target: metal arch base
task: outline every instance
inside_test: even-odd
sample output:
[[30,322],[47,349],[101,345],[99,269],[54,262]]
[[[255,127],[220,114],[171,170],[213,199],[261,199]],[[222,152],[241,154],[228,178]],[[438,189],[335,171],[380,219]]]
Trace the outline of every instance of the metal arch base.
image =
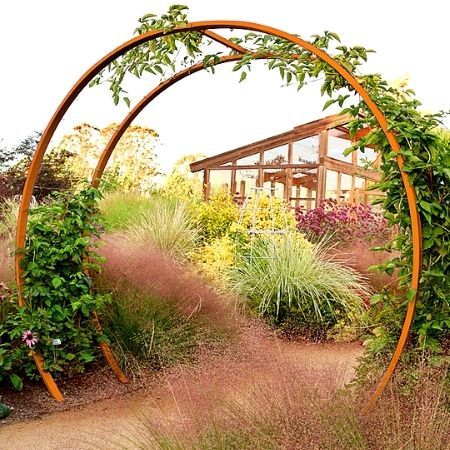
[[[90,80],[111,62],[131,49],[141,44],[165,35],[183,32],[195,31],[206,32],[211,29],[232,28],[265,33],[284,39],[300,46],[325,62],[338,72],[361,97],[374,115],[378,122],[396,156],[406,194],[410,212],[413,244],[413,262],[411,286],[416,292],[416,296],[409,303],[402,330],[395,352],[387,369],[364,409],[368,412],[382,393],[393,373],[406,343],[410,328],[413,320],[422,266],[422,231],[419,213],[417,208],[415,191],[403,170],[404,160],[400,152],[400,146],[394,134],[389,130],[386,118],[367,92],[349,72],[328,54],[305,40],[284,31],[256,23],[240,21],[202,21],[190,23],[172,30],[154,30],[131,39],[115,49],[91,67],[78,81],[69,92],[55,112],[43,134],[33,157],[23,191],[18,218],[16,240],[16,249],[22,249],[25,244],[28,215],[32,194],[43,158],[53,135],[58,125],[73,102]],[[136,115],[146,106],[141,102],[128,115],[111,139],[101,157],[93,178],[93,184],[97,185],[109,158],[118,140],[116,134],[123,133],[133,120],[131,116],[134,110]],[[35,361],[49,391],[55,399],[62,400],[62,396],[50,374],[44,370],[42,358],[37,355]],[[16,252],[15,263],[19,300],[19,304],[24,304],[23,295],[23,282],[20,252]],[[188,71],[184,76],[174,77],[162,83],[148,95],[149,99],[146,105],[155,97],[177,81],[189,75]],[[115,360],[108,346],[109,356],[104,355],[120,380],[120,373],[116,372],[114,365]],[[204,67],[199,67],[197,71]]]

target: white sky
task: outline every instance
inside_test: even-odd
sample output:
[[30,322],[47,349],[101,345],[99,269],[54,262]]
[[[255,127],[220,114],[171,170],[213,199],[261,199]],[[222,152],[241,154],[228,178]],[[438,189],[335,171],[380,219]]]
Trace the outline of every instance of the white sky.
[[[2,53],[0,76],[1,97],[0,138],[13,144],[34,130],[43,130],[57,106],[77,79],[102,56],[132,36],[138,17],[148,12],[163,13],[173,1],[129,0],[24,0],[20,1],[1,1],[0,6],[0,38]],[[376,2],[351,1],[237,0],[220,1],[204,0],[180,1],[190,5],[190,21],[222,19],[245,20],[270,25],[309,38],[311,34],[328,30],[338,32],[344,44],[353,45],[359,44],[377,51],[362,70],[366,72],[380,72],[390,81],[408,73],[411,85],[427,111],[450,109],[449,8],[444,0],[430,0],[423,2],[380,0]],[[298,93],[293,88],[282,88],[278,74],[255,68],[244,83],[238,84],[238,75],[224,64],[215,75],[200,73],[180,82],[154,101],[138,119],[137,123],[152,127],[160,133],[161,146],[159,152],[162,167],[166,169],[183,154],[201,152],[211,155],[287,130],[296,125],[320,117],[323,102],[314,83]],[[74,105],[59,128],[55,142],[75,125],[83,122],[102,127],[114,121],[120,122],[128,110],[125,106],[114,107],[106,88],[89,89]],[[154,86],[142,80],[132,100],[137,100]]]

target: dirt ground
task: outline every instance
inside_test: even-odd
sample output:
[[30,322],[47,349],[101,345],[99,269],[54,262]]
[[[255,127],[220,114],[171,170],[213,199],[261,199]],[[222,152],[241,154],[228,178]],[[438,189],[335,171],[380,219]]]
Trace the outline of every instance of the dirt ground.
[[[30,405],[30,414],[22,414],[27,420],[0,424],[0,449],[10,450],[21,449],[126,449],[140,448],[132,441],[146,421],[163,421],[175,427],[183,426],[183,416],[189,411],[196,414],[200,411],[207,411],[211,403],[217,404],[236,395],[241,395],[259,380],[276,377],[283,371],[304,376],[308,372],[312,380],[320,380],[323,373],[330,372],[337,374],[339,385],[351,380],[356,359],[363,353],[359,344],[314,344],[282,340],[277,338],[261,325],[251,323],[243,329],[239,339],[219,354],[207,350],[196,365],[180,367],[157,377],[151,376],[135,381],[128,386],[120,385],[109,372],[93,375],[86,375],[87,379],[95,375],[95,384],[85,378],[76,385],[65,390],[66,402],[57,406],[47,395],[44,407],[42,401],[45,393],[41,385],[38,392],[27,392]],[[99,396],[94,403],[89,403],[89,397],[84,390],[84,386],[96,385],[98,390],[105,389],[104,397]],[[12,419],[18,414],[15,410]]]

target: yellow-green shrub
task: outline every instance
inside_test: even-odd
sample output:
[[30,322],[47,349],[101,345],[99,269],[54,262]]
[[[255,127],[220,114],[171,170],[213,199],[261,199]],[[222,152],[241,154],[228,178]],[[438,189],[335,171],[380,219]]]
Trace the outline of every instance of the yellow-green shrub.
[[201,274],[219,286],[225,286],[228,280],[228,269],[234,264],[235,254],[235,247],[233,242],[229,235],[225,235],[210,242],[205,244],[195,256],[194,259]]
[[240,221],[241,225],[249,231],[252,227],[256,230],[295,230],[296,224],[295,216],[285,201],[277,198],[264,195],[260,195],[256,198],[250,199],[246,206]]
[[192,214],[200,229],[200,234],[203,242],[208,243],[225,235],[229,230],[232,223],[237,222],[239,215],[239,209],[226,190],[218,190],[212,194],[208,202],[203,201],[192,203],[190,207]]

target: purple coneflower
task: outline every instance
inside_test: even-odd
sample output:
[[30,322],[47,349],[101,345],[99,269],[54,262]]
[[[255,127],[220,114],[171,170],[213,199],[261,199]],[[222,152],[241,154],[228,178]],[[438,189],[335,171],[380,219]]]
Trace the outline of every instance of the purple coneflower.
[[32,348],[38,341],[37,335],[31,331],[29,330],[28,330],[24,332],[22,336],[22,340],[28,347]]

